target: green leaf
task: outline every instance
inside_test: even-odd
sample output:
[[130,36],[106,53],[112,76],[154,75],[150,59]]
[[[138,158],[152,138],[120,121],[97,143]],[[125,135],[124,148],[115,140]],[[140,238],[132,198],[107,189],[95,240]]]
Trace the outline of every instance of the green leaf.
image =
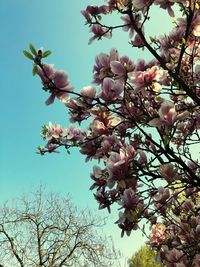
[[23,54],[28,58],[32,60],[34,60],[34,58],[28,51],[24,50],[23,49]]
[[42,55],[42,59],[43,58],[47,57],[51,54],[53,53],[49,50],[45,51]]
[[35,76],[37,73],[37,65],[34,65],[32,71],[33,76]]
[[32,53],[36,56],[37,55],[37,51],[36,50],[32,44],[29,44],[29,47]]
[[163,140],[164,144],[164,146],[167,146],[169,144],[169,140],[170,141],[168,136],[164,136]]

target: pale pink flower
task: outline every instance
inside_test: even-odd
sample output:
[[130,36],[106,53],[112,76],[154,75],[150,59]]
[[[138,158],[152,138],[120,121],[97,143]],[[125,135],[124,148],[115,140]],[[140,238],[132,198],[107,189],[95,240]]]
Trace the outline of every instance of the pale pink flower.
[[60,88],[64,89],[63,88],[67,90],[67,88],[69,85],[68,77],[65,71],[61,70],[58,70],[55,72],[54,83],[56,86],[56,87],[62,89]]
[[193,32],[194,36],[199,37],[200,37],[200,19],[199,17],[197,21],[196,19],[196,23],[194,25]]
[[49,124],[47,127],[47,131],[45,135],[45,137],[48,141],[49,140],[53,138],[59,138],[63,132],[63,130],[59,124],[52,124],[50,121]]
[[89,40],[89,44],[90,44],[96,39],[101,39],[102,37],[111,38],[111,34],[107,28],[104,28],[99,25],[99,24],[95,24],[91,26],[90,31],[94,34]]
[[136,193],[132,188],[127,188],[129,189],[125,189],[122,196],[121,197],[121,204],[124,208],[131,209],[133,210],[135,206],[136,206],[139,199],[138,195]]
[[40,77],[43,83],[44,84],[49,83],[54,79],[56,70],[55,69],[53,64],[42,63],[44,64],[42,64],[43,70],[41,67],[37,66],[37,73]]
[[99,97],[103,99],[106,102],[113,102],[120,98],[120,96],[123,91],[123,85],[120,83],[110,78],[106,78],[103,80],[102,91],[100,93]]
[[109,54],[101,53],[97,56],[96,55],[95,61],[96,63],[93,69],[94,75],[94,83],[98,84],[102,84],[104,78],[107,77],[112,77],[113,75],[113,74],[110,67],[110,63],[113,61],[117,61],[119,60],[119,56],[117,50],[112,48]]
[[134,47],[138,47],[139,48],[144,47],[144,43],[140,36],[138,35],[140,34],[136,34],[134,40],[131,41],[132,46]]
[[160,245],[166,238],[166,229],[165,225],[161,224],[162,223],[157,223],[152,226],[152,229],[150,237],[150,242],[151,246],[156,247]]
[[[131,22],[129,15],[126,15],[120,18],[124,21],[124,25],[123,30],[128,32],[129,30],[129,37],[132,38],[134,34],[135,30]],[[138,18],[139,20],[139,17]]]
[[134,7],[135,7],[139,10],[145,9],[144,8],[149,6],[152,2],[152,0],[133,0],[132,2]]
[[169,261],[171,263],[173,263],[180,262],[180,258],[183,256],[183,252],[174,248],[171,250],[169,250],[166,256],[168,262]]
[[94,119],[90,124],[90,129],[94,132],[98,134],[104,134],[108,132],[108,129],[106,125],[101,121],[97,119]]
[[135,90],[136,93],[145,88],[146,87],[150,87],[153,91],[158,92],[160,92],[161,88],[162,88],[159,82],[163,77],[165,74],[165,72],[161,69],[160,69],[156,66],[154,66],[144,71],[136,71],[129,74],[130,81],[133,83]]
[[115,79],[121,80],[122,84],[124,82],[127,77],[127,73],[131,72],[133,71],[135,66],[134,65],[132,61],[126,56],[124,56],[119,59],[120,60],[115,60],[111,61],[110,65],[112,73],[115,75]]
[[194,259],[193,262],[192,267],[199,267],[200,265],[200,254],[197,254]]
[[164,187],[159,187],[158,190],[157,194],[154,196],[155,201],[161,204],[164,204],[169,197],[170,196],[169,189],[165,189]]
[[129,146],[120,148],[119,153],[111,151],[110,156],[107,161],[106,164],[107,169],[109,174],[109,178],[112,185],[113,187],[115,179],[116,180],[121,180],[129,170],[129,160],[133,158],[134,158],[136,152],[132,145],[127,145]]
[[75,125],[70,125],[68,129],[67,127],[66,133],[66,137],[68,140],[76,142],[76,141],[80,141],[82,140],[84,136],[84,132],[79,128],[74,126]]
[[86,9],[86,11],[90,14],[94,16],[94,15],[103,14],[107,14],[109,10],[108,11],[108,7],[105,5],[100,6],[88,5]]
[[167,10],[169,15],[172,17],[176,16],[175,15],[173,10],[172,7],[174,4],[173,2],[175,1],[172,1],[168,0],[170,1],[162,0],[154,0],[154,4],[159,5],[161,6],[159,7]]
[[82,10],[81,13],[85,18],[88,23],[92,22],[91,21],[91,17],[89,12],[85,10]]
[[111,67],[111,71],[116,75],[118,76],[116,77],[125,77],[126,75],[126,70],[125,65],[124,67],[120,61],[112,61],[110,64]]
[[96,93],[96,89],[94,87],[90,86],[85,86],[87,87],[83,87],[80,92],[81,95],[92,99],[93,98],[95,97]]
[[177,169],[175,169],[172,163],[166,163],[168,164],[164,164],[160,165],[159,170],[160,173],[163,178],[165,178],[165,180],[169,183],[173,181],[174,181],[174,180],[177,176]]
[[166,124],[171,126],[175,121],[177,116],[177,112],[176,112],[174,104],[170,101],[164,101],[161,106],[158,112],[159,115],[161,120],[165,122]]

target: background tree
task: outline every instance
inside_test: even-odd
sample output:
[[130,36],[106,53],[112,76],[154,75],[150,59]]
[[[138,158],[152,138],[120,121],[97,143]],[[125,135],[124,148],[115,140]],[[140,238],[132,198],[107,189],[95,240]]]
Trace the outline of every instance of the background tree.
[[156,261],[156,252],[148,247],[149,246],[143,246],[135,253],[129,261],[129,267],[164,267],[164,265],[157,262]]
[[40,190],[28,197],[24,196],[16,201],[12,208],[6,203],[0,210],[0,256],[1,266],[39,267],[84,266],[118,266],[118,262],[115,260],[118,256],[113,247],[112,241],[109,237],[105,238],[101,237],[97,232],[97,228],[102,226],[105,222],[99,218],[94,217],[88,209],[80,211],[73,205],[69,197],[65,198],[54,194],[47,194]]

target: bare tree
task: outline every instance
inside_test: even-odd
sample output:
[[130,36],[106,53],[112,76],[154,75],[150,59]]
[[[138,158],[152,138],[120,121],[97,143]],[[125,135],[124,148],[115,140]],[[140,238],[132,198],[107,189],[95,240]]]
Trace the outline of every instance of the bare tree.
[[6,203],[0,210],[0,264],[4,267],[30,267],[51,267],[72,266],[76,267],[87,266],[120,266],[116,258],[120,255],[114,250],[111,238],[101,237],[97,231],[97,227],[101,227],[105,221],[93,216],[88,209],[80,211],[73,205],[69,197],[65,198],[55,194],[47,194],[40,189],[28,197],[24,196],[16,201],[14,207],[10,208]]

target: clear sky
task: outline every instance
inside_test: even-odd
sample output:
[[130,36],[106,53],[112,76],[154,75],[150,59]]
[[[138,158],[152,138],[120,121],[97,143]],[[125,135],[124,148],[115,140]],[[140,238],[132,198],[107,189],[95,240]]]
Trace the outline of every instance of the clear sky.
[[[73,0],[0,0],[0,30],[1,34],[0,49],[1,93],[0,117],[1,121],[0,156],[0,204],[7,200],[20,196],[24,192],[31,192],[41,184],[46,186],[47,190],[64,194],[70,193],[75,204],[82,208],[87,206],[97,210],[97,205],[89,188],[91,184],[89,176],[93,163],[84,163],[84,157],[74,150],[68,156],[65,151],[59,154],[53,154],[42,157],[36,154],[36,146],[44,144],[39,134],[42,126],[50,121],[59,123],[65,126],[69,125],[67,111],[63,105],[58,102],[48,108],[44,103],[48,95],[41,90],[40,82],[38,77],[33,77],[31,73],[31,62],[23,56],[22,50],[26,49],[31,41],[37,48],[43,47],[54,52],[48,60],[49,63],[54,63],[56,68],[67,70],[72,84],[79,90],[84,86],[89,85],[92,79],[92,71],[95,55],[101,52],[109,52],[112,47],[116,47],[122,55],[126,54],[136,61],[138,57],[149,58],[147,52],[139,51],[131,48],[125,33],[116,32],[113,39],[95,42],[88,47],[89,32],[88,27],[84,25],[84,19],[79,12],[89,4],[103,3],[103,1]],[[111,215],[108,225],[104,228],[106,233],[113,236],[115,246],[123,252],[127,259],[144,242],[140,234],[135,233],[129,237],[120,238],[120,232],[114,223],[117,219],[117,213]],[[167,18],[155,11],[153,23],[149,28],[152,36],[168,30]]]

